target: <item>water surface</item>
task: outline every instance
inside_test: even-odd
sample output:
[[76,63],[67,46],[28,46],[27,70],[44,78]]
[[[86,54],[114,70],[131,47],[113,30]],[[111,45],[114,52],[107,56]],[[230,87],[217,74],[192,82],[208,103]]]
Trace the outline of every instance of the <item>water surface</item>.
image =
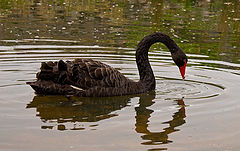
[[[240,1],[188,1],[184,2],[172,1],[162,2],[142,1],[138,2],[132,1],[101,1],[97,2],[93,1],[0,1],[0,114],[0,150],[84,150],[88,151],[125,150],[187,150],[227,150],[235,151],[239,150],[240,120],[239,90],[240,86]],[[146,35],[155,31],[161,31],[172,37],[187,54],[189,58],[186,74],[186,79],[182,80],[178,69],[174,64],[166,47],[161,44],[153,45],[149,53],[149,57],[157,82],[156,91],[143,94],[117,97],[97,98],[85,98],[58,96],[37,96],[26,82],[35,80],[35,73],[39,71],[40,63],[44,61],[71,60],[75,58],[90,58],[104,62],[118,69],[127,77],[137,81],[139,77],[135,61],[135,49],[139,41]]]

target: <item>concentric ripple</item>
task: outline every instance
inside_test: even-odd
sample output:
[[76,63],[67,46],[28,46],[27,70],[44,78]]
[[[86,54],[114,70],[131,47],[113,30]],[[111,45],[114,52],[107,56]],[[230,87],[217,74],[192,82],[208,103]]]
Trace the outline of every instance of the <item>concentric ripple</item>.
[[203,82],[199,81],[189,80],[181,80],[170,78],[165,78],[158,84],[157,89],[157,94],[166,99],[166,100],[171,99],[177,99],[183,97],[185,98],[183,99],[198,99],[209,98],[214,97],[220,95],[225,88],[223,86],[212,83]]
[[[90,46],[78,45],[78,42],[74,41],[54,40],[54,41],[47,39],[28,39],[20,41],[2,41],[12,46],[0,46],[0,64],[2,64],[2,69],[0,66],[0,71],[3,71],[2,75],[11,73],[12,78],[22,77],[15,82],[10,76],[10,81],[4,80],[7,82],[1,84],[1,88],[10,85],[18,85],[25,84],[25,82],[35,78],[35,73],[39,68],[40,62],[44,61],[64,59],[65,60],[70,60],[76,58],[90,58],[98,60],[108,64],[118,69],[129,78],[137,81],[139,78],[135,60],[135,50],[132,48],[106,47],[96,46]],[[214,97],[220,95],[225,88],[221,85],[209,82],[203,82],[197,79],[193,79],[181,80],[164,75],[164,72],[155,72],[157,83],[156,94],[165,99],[174,99],[183,97],[186,99],[197,99]],[[170,69],[167,67],[174,67],[171,57],[169,52],[159,51],[149,52],[149,57],[154,69],[164,70],[168,73]],[[192,55],[188,55],[191,57],[203,59],[208,56]],[[37,43],[33,45],[25,44],[33,41]],[[51,43],[47,45],[42,45],[42,41]],[[65,45],[69,43],[72,45]],[[191,64],[197,64],[195,62]],[[18,43],[18,45],[14,44]]]

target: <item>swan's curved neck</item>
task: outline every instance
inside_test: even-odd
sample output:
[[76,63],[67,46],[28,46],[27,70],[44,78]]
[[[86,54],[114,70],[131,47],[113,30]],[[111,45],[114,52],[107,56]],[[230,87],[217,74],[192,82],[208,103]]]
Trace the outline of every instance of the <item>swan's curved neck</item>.
[[149,64],[148,53],[150,46],[157,42],[160,42],[166,45],[172,54],[173,53],[176,51],[177,51],[178,46],[177,45],[170,37],[164,34],[157,32],[152,34],[151,34],[143,38],[138,45],[136,52],[136,60],[139,73],[140,77],[140,82],[143,84],[147,91],[154,90],[156,85],[155,80],[155,79],[150,63]]

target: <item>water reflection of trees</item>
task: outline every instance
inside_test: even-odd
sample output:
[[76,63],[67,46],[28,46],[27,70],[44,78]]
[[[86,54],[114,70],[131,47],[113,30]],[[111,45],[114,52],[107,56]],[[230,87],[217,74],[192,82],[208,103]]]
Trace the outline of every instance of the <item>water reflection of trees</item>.
[[64,0],[66,1],[41,1],[43,0],[30,1],[0,0],[0,30],[1,32],[0,39],[26,39],[48,37],[55,39],[65,39],[79,41],[79,44],[90,45],[103,45],[123,47],[136,47],[136,41],[138,41],[144,36],[156,30],[164,32],[175,38],[181,47],[187,52],[208,55],[212,59],[218,59],[239,63],[240,31],[240,5],[239,1],[231,0],[227,2],[223,1],[210,1],[210,2],[190,0],[191,1],[132,1],[88,1],[84,0],[80,1]]

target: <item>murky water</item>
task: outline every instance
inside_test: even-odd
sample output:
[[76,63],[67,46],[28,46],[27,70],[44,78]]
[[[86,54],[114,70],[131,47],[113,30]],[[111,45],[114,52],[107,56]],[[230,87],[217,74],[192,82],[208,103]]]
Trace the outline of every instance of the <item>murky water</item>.
[[[61,1],[57,2],[47,1],[0,1],[0,122],[0,150],[10,151],[17,150],[83,150],[87,151],[126,150],[180,150],[235,151],[239,150],[240,126],[240,107],[239,103],[240,75],[240,1],[216,2],[208,1],[170,2],[126,1],[122,2],[118,1],[113,2],[107,1]],[[26,82],[33,81],[42,61],[71,60],[75,58],[90,58],[104,62],[118,69],[128,77],[135,80],[139,79],[135,61],[135,49],[138,42],[146,35],[155,31],[161,31],[172,37],[187,54],[189,58],[186,74],[186,79],[182,80],[177,67],[173,63],[166,47],[161,44],[152,45],[149,57],[156,77],[157,87],[155,91],[144,94],[118,97],[98,98],[85,98],[58,96],[37,96]]]

